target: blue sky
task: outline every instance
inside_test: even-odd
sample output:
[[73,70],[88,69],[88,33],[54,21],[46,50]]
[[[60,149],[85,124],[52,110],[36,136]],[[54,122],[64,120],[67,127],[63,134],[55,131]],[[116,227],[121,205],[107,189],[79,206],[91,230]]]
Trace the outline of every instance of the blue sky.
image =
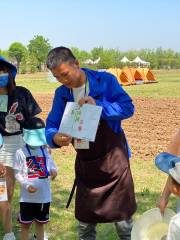
[[178,0],[98,0],[0,0],[0,49],[7,50],[11,43],[18,41],[25,45],[36,35],[42,35],[49,40],[50,43],[54,48],[61,45],[69,47],[74,46],[80,49],[88,51],[95,47],[101,46],[105,48],[117,48],[122,51],[133,49],[149,48],[154,49],[160,47],[164,49],[170,48],[176,51],[180,51],[180,1]]

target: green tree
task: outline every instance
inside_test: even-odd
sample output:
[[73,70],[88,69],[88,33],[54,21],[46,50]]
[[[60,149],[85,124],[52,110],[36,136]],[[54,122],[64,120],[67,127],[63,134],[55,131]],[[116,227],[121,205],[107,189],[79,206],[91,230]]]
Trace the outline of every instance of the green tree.
[[99,46],[101,47],[96,47],[91,50],[91,59],[94,61],[100,57],[100,62],[96,65],[92,65],[92,67],[90,68],[97,69],[99,68],[100,69],[104,68],[104,65],[102,61],[103,57],[104,51],[103,47]]
[[92,60],[94,60],[102,56],[104,52],[104,51],[103,47],[96,47],[91,50]]
[[76,58],[77,58],[80,63],[81,67],[84,67],[84,63],[83,63],[86,59],[91,58],[91,54],[84,50],[80,50],[76,47],[71,47],[71,50]]
[[38,65],[37,60],[31,53],[30,55],[28,51],[28,54],[24,57],[23,57],[20,67],[20,71],[18,72],[23,73],[24,73],[28,72],[33,73],[38,71],[37,66]]
[[40,35],[35,35],[33,39],[29,41],[28,48],[30,55],[33,55],[37,60],[37,68],[40,72],[42,70],[42,66],[45,65],[47,55],[51,48],[52,48],[49,42],[49,40],[44,38],[44,37]]
[[8,50],[9,54],[9,57],[16,60],[17,65],[17,69],[19,73],[19,70],[20,64],[23,58],[27,54],[27,50],[25,46],[19,42],[15,42],[11,44]]
[[0,48],[0,56],[4,57],[4,58],[8,59],[9,55],[8,51],[6,50],[1,50]]

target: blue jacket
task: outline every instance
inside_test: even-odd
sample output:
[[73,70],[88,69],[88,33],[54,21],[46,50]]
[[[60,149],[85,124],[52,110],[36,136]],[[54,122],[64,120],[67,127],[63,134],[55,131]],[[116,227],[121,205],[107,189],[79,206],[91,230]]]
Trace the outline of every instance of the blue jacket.
[[[102,106],[103,107],[101,118],[107,121],[108,125],[114,132],[118,134],[122,131],[121,124],[121,120],[126,119],[132,116],[134,112],[134,106],[131,99],[127,93],[126,93],[118,82],[115,76],[107,72],[101,72],[95,71],[88,69],[83,69],[85,72],[88,80],[89,86],[89,95],[95,99],[97,105]],[[63,85],[56,89],[52,107],[51,111],[48,116],[46,123],[46,136],[47,142],[52,148],[57,147],[53,142],[53,137],[58,131],[61,121],[62,117],[65,107],[67,101],[74,101],[71,89],[68,88]]]

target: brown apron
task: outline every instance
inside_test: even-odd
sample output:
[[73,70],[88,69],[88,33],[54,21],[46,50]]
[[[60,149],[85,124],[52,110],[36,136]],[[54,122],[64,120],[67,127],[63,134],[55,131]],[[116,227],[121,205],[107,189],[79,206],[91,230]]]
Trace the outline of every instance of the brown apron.
[[75,162],[76,183],[77,187],[76,191],[75,208],[75,217],[80,221],[88,223],[93,223],[114,222],[129,219],[136,210],[136,205],[133,181],[130,168],[127,150],[127,143],[123,132],[119,135],[115,134],[105,121],[101,120],[97,133],[95,142],[90,144],[90,148],[87,150],[77,150],[76,163]]

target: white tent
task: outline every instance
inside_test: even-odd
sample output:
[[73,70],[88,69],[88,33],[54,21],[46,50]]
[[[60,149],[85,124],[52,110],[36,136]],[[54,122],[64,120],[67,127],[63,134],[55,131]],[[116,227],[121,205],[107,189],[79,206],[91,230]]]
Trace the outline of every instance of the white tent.
[[145,65],[149,66],[150,64],[151,63],[143,60],[138,56],[131,62],[137,63],[140,67],[140,65]]
[[98,58],[94,61],[94,64],[100,63],[99,62],[101,58],[100,57]]
[[89,59],[88,59],[83,62],[86,64],[93,64],[93,60]]
[[121,62],[125,63],[130,62],[128,58],[125,56],[121,59]]
[[100,60],[100,57],[98,58],[94,61],[90,59],[85,60],[84,63],[87,64],[93,65],[97,64]]

